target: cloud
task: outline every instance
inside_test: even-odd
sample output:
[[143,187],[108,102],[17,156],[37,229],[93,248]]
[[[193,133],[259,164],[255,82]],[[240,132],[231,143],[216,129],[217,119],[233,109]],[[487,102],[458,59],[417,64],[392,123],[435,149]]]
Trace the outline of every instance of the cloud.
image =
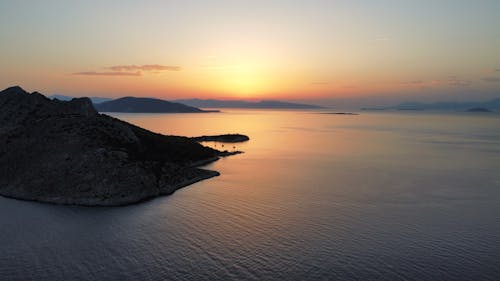
[[91,76],[141,76],[142,74],[140,71],[132,72],[117,71],[111,72],[100,72],[89,71],[85,72],[77,72],[72,74],[72,75]]
[[441,86],[466,87],[472,85],[472,81],[468,80],[461,79],[456,76],[449,76],[445,79],[439,79],[428,81],[420,80],[416,80],[400,82],[400,84],[405,85],[411,87],[420,87]]
[[473,83],[471,81],[465,80],[463,80],[456,77],[458,76],[449,76],[447,82],[447,84],[452,86],[463,87],[469,86]]
[[500,72],[500,68],[487,68],[483,70],[482,69],[481,73],[486,74],[492,75],[492,74],[494,75],[499,73]]
[[171,71],[180,71],[182,67],[176,66],[169,66],[154,64],[150,65],[121,65],[106,67],[106,68],[116,72],[129,71],[127,72],[136,71],[154,72]]
[[451,80],[447,82],[449,83],[448,84],[452,86],[463,87],[470,86],[472,83],[470,81],[464,80]]
[[500,77],[484,77],[486,78],[481,79],[485,82],[500,82]]
[[419,85],[424,84],[424,81],[420,80],[412,80],[414,81],[409,81],[403,82],[400,84],[407,85]]
[[309,84],[311,85],[327,85],[330,83],[326,81],[314,81]]
[[167,71],[179,71],[182,69],[178,66],[169,66],[154,64],[149,65],[120,65],[105,67],[103,68],[111,71],[89,71],[79,72],[73,73],[73,75],[94,76],[142,76],[145,72],[149,73],[158,74]]

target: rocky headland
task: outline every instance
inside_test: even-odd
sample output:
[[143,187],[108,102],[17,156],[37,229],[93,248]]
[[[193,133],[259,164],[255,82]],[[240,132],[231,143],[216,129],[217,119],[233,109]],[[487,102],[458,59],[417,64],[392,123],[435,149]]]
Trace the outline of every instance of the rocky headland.
[[215,160],[227,153],[203,146],[190,138],[157,134],[112,117],[97,112],[89,98],[79,98],[68,101],[52,100],[37,92],[29,93],[18,87],[12,87],[0,92],[0,195],[20,199],[60,204],[95,206],[114,206],[130,204],[161,195],[170,194],[182,187],[198,181],[219,175],[219,172],[196,168]]

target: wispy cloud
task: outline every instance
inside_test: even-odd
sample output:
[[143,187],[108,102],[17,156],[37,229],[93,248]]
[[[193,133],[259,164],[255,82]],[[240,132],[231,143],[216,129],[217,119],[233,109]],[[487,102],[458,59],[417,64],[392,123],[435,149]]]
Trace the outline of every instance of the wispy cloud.
[[449,76],[447,81],[446,81],[448,85],[460,87],[465,87],[471,85],[472,83],[471,81],[460,79],[456,76]]
[[182,67],[176,66],[170,66],[155,64],[148,65],[120,65],[105,67],[103,68],[110,71],[87,71],[72,73],[73,75],[94,76],[141,76],[145,73],[151,73],[156,74],[168,71],[180,71]]
[[406,81],[399,83],[410,87],[420,87],[441,86],[463,87],[471,86],[472,82],[473,81],[462,79],[456,76],[450,76],[445,79],[437,79],[429,81],[419,80]]
[[140,76],[143,74],[139,71],[135,72],[125,72],[121,71],[107,72],[100,72],[88,71],[86,72],[79,72],[73,73],[73,75],[90,76]]
[[153,71],[157,72],[166,71],[180,71],[182,67],[176,66],[169,66],[154,64],[150,65],[121,65],[106,67],[108,69],[119,72],[124,71],[147,71],[145,72]]
[[488,82],[500,82],[500,77],[486,77],[482,79],[483,81]]
[[424,84],[424,81],[420,80],[414,80],[412,81],[406,81],[401,83],[401,84],[406,85],[419,85]]
[[309,85],[327,85],[330,83],[326,81],[313,81],[309,83],[311,84]]
[[[497,83],[495,82],[500,82],[500,76],[488,76],[490,77],[486,77],[482,78],[482,81],[487,82],[492,82]],[[491,75],[496,75],[500,73],[500,68],[494,68],[488,73]]]

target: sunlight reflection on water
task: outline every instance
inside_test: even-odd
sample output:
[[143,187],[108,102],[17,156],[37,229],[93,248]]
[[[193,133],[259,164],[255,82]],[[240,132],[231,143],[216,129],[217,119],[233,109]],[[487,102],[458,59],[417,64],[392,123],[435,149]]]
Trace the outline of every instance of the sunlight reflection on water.
[[364,113],[356,116],[322,115],[309,112],[289,111],[228,110],[222,113],[204,114],[113,114],[117,117],[160,133],[191,136],[231,133],[247,134],[252,140],[233,145],[246,153],[222,159],[206,167],[221,172],[221,176],[186,187],[169,196],[122,208],[88,208],[57,206],[0,198],[0,275],[7,280],[43,280],[66,279],[82,280],[241,279],[265,280],[278,279],[339,279],[424,280],[443,279],[494,280],[500,278],[500,188],[500,133],[498,126],[500,119],[497,115],[479,117],[466,114],[440,114]]

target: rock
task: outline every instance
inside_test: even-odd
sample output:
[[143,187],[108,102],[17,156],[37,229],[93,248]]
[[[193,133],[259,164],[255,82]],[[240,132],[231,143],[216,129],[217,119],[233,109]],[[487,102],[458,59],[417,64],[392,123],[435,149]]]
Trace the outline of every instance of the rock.
[[62,204],[71,204],[91,206],[115,206],[133,203],[163,194],[170,194],[179,188],[197,181],[219,175],[217,172],[195,168],[198,164],[217,160],[223,153],[214,149],[205,147],[186,137],[168,136],[157,134],[109,116],[96,112],[89,98],[80,98],[69,101],[51,100],[39,93],[28,93],[19,87],[12,87],[0,92],[0,195],[21,199]]

